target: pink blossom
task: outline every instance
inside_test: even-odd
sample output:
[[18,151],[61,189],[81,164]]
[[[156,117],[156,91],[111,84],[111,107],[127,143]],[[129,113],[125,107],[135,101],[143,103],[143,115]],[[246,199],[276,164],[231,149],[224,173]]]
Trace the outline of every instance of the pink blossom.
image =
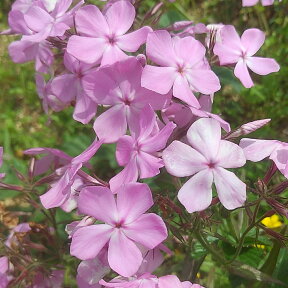
[[36,5],[31,6],[24,14],[24,19],[27,26],[35,34],[29,35],[24,35],[22,39],[34,42],[40,42],[50,37],[63,36],[66,30],[70,29],[73,24],[73,15],[76,11],[84,2],[83,0],[79,1],[77,5],[69,11],[67,11],[70,7],[72,3],[72,0],[58,0],[57,2],[45,1],[46,5],[43,5],[46,7],[40,7]]
[[243,150],[247,160],[251,161],[256,162],[260,161],[267,157],[273,161],[281,173],[288,179],[288,143],[283,142],[276,140],[264,140],[244,138],[240,140],[240,146]]
[[131,136],[126,135],[120,138],[118,141],[116,149],[116,158],[119,165],[125,167],[122,171],[109,181],[112,192],[116,190],[124,183],[135,182],[140,175],[140,179],[150,178],[160,173],[160,168],[164,166],[162,159],[158,157],[157,152],[165,148],[167,141],[176,125],[170,121],[160,132],[156,120],[156,115],[150,106],[146,106],[142,111],[138,122],[139,128],[137,126],[136,132],[131,134]]
[[74,110],[73,117],[76,121],[83,122],[81,123],[86,124],[95,116],[97,109],[97,104],[88,97],[84,91],[82,85],[82,81],[83,77],[91,71],[92,66],[84,63],[82,63],[72,56],[65,52],[64,57],[64,65],[68,71],[56,77],[52,80],[51,86],[51,90],[54,95],[63,103],[70,105],[72,101],[76,101],[76,105]]
[[20,41],[15,41],[10,44],[8,48],[10,57],[12,58],[13,62],[18,63],[23,63],[31,61],[35,61],[35,69],[37,72],[46,73],[48,72],[49,68],[53,63],[54,57],[49,45],[48,42],[44,41],[37,43],[29,41],[22,40]]
[[107,143],[116,142],[119,138],[125,134],[128,126],[130,130],[135,130],[134,127],[139,120],[140,111],[149,103],[155,111],[163,108],[170,99],[168,95],[161,95],[141,87],[140,82],[143,69],[136,57],[131,57],[126,60],[101,68],[97,71],[92,72],[83,78],[83,87],[88,96],[97,103],[110,106],[112,107],[96,118],[94,125],[94,129],[98,137]]
[[35,77],[36,81],[36,86],[39,98],[42,100],[43,111],[44,110],[47,115],[50,107],[52,110],[57,112],[63,110],[66,105],[62,102],[54,95],[53,94],[51,90],[51,85],[52,81],[50,80],[46,83],[45,79],[44,78],[41,74],[37,74]]
[[102,249],[99,253],[97,257],[93,259],[81,261],[77,269],[77,282],[79,287],[82,288],[91,287],[95,288],[102,287],[98,283],[104,276],[110,272],[110,269],[108,261],[107,249]]
[[39,148],[31,148],[24,151],[24,154],[29,155],[40,155],[44,156],[40,158],[35,161],[34,169],[33,174],[34,176],[38,176],[47,172],[50,168],[53,170],[57,170],[57,169],[66,165],[70,163],[73,158],[62,151],[57,149],[49,148],[37,147]]
[[69,53],[81,61],[88,63],[97,63],[101,60],[101,65],[111,64],[117,61],[123,60],[129,57],[122,51],[129,52],[136,52],[141,45],[145,43],[148,32],[153,30],[149,27],[143,27],[137,30],[127,34],[125,34],[131,27],[135,18],[135,9],[131,3],[127,1],[117,1],[108,8],[104,15],[101,12],[95,5],[88,5],[79,10],[76,14],[75,20],[77,32],[82,36],[75,35],[70,38],[68,43],[67,50]]
[[172,38],[167,31],[161,30],[149,34],[147,38],[147,56],[154,62],[162,67],[147,65],[144,68],[141,82],[142,86],[146,88],[161,94],[167,94],[173,86],[173,96],[183,101],[196,108],[200,108],[199,102],[193,92],[200,92],[204,94],[210,94],[220,90],[220,85],[219,80],[209,67],[205,58],[206,49],[203,45],[192,37],[181,38],[177,37]]
[[27,233],[32,230],[31,229],[29,223],[21,223],[19,224],[11,230],[7,239],[5,242],[5,245],[10,248],[14,245],[16,245],[18,244],[18,240],[17,233]]
[[[256,5],[259,1],[260,0],[242,0],[242,6],[247,7]],[[268,6],[273,5],[274,1],[275,0],[261,0],[261,4],[264,6]]]
[[94,154],[95,154],[102,144],[102,141],[95,140],[88,148],[79,155],[71,160],[71,163],[64,169],[63,174],[57,182],[53,186],[53,187],[44,194],[40,196],[41,204],[47,209],[60,206],[67,201],[71,195],[71,187],[73,184],[77,175],[81,171],[79,171],[85,163],[89,161]]
[[239,79],[246,88],[251,88],[254,84],[248,71],[248,67],[255,73],[261,75],[266,75],[275,72],[279,71],[280,68],[278,64],[273,58],[252,57],[260,48],[263,44],[265,39],[265,33],[257,29],[249,29],[244,32],[240,38],[233,25],[227,25],[222,28],[220,32],[221,34],[222,42],[216,42],[214,49],[214,53],[219,57],[220,63],[222,65],[232,64],[236,63],[234,71],[235,76]]
[[82,260],[86,260],[95,258],[106,244],[108,244],[108,263],[113,270],[123,276],[128,277],[135,274],[139,268],[143,260],[143,256],[137,245],[142,245],[148,249],[152,249],[161,243],[167,236],[167,231],[163,220],[157,215],[152,213],[144,214],[153,204],[152,195],[149,188],[146,184],[134,183],[122,185],[118,192],[116,202],[113,194],[108,188],[91,186],[82,189],[78,201],[78,205],[80,213],[92,216],[97,219],[105,223],[92,225],[78,229],[72,237],[70,253]]
[[80,221],[74,221],[69,224],[67,224],[65,228],[65,232],[68,234],[69,238],[72,238],[73,234],[80,228],[84,226],[88,226],[93,224],[95,221],[94,217],[86,216]]
[[192,284],[192,283],[188,281],[182,282],[179,280],[177,276],[173,275],[168,275],[159,278],[158,287],[159,288],[205,288],[197,284]]
[[243,166],[246,161],[243,151],[239,146],[231,142],[225,140],[221,140],[221,129],[220,125],[216,120],[209,118],[202,118],[192,124],[187,133],[187,137],[188,141],[193,148],[179,141],[173,141],[163,152],[163,158],[167,171],[171,174],[178,177],[184,177],[193,175],[182,187],[178,194],[179,201],[184,205],[188,212],[202,211],[208,207],[212,200],[212,184],[214,181],[221,203],[228,209],[234,209],[243,205],[246,199],[246,185],[233,173],[225,169],[228,168],[235,168]]
[[121,288],[127,287],[128,288],[140,288],[144,287],[151,288],[158,288],[158,278],[154,275],[149,274],[151,273],[146,273],[137,277],[131,277],[127,279],[126,279],[122,277],[118,277],[114,279],[110,282],[108,283],[103,280],[102,280],[98,283],[102,284],[106,288],[110,287]]

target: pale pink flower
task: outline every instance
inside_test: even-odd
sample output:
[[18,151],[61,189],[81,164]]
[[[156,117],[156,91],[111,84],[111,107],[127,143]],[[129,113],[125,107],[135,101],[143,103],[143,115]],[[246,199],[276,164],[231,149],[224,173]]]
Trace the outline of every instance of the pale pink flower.
[[76,14],[75,20],[77,32],[82,36],[75,35],[70,37],[67,48],[67,51],[72,55],[81,61],[88,63],[97,63],[101,60],[101,65],[111,64],[129,57],[122,51],[129,52],[136,52],[142,44],[144,44],[146,40],[148,32],[152,31],[152,28],[146,26],[127,34],[125,34],[131,27],[135,18],[135,9],[131,3],[127,1],[117,1],[108,8],[104,15],[101,12],[95,5],[88,5],[79,10]]
[[40,196],[41,204],[47,209],[58,207],[67,201],[71,195],[71,187],[73,184],[83,165],[89,161],[102,145],[102,141],[95,140],[88,148],[79,155],[71,160],[71,163],[64,168],[63,174],[57,182],[52,185],[54,186],[44,194]]
[[24,14],[24,19],[27,26],[34,34],[28,35],[24,35],[22,39],[35,42],[40,42],[50,37],[63,36],[66,30],[70,29],[73,24],[73,16],[75,13],[84,2],[83,0],[79,1],[77,5],[68,11],[71,5],[73,0],[59,0],[51,6],[51,1],[46,3],[43,8],[36,5],[31,6]]
[[251,161],[256,162],[260,161],[267,157],[273,161],[281,173],[288,179],[288,143],[283,142],[276,140],[264,140],[244,138],[240,140],[240,146],[243,150],[247,160]]
[[231,142],[225,140],[221,140],[221,126],[216,120],[209,118],[202,118],[192,124],[187,133],[187,137],[188,141],[192,147],[179,141],[173,141],[163,152],[163,158],[167,171],[171,174],[178,177],[184,177],[193,175],[182,187],[178,194],[179,201],[184,205],[188,212],[202,211],[210,205],[212,200],[212,184],[214,181],[221,203],[228,209],[234,209],[243,205],[246,199],[246,185],[233,173],[225,169],[228,168],[237,168],[243,166],[246,161],[243,151],[239,146]]
[[181,282],[177,276],[173,275],[168,275],[159,278],[158,287],[159,288],[205,288],[197,284],[193,284],[190,282],[189,281]]
[[164,166],[163,160],[159,157],[158,152],[165,148],[167,141],[176,125],[174,123],[170,122],[160,130],[158,127],[156,120],[156,114],[149,105],[142,110],[138,124],[139,128],[132,131],[131,136],[125,135],[118,140],[116,150],[116,158],[119,165],[125,167],[122,171],[110,180],[110,186],[112,191],[114,191],[120,187],[123,183],[135,182],[140,175],[140,179],[150,178],[160,173],[160,168]]
[[[259,1],[260,0],[242,0],[242,6],[247,7],[256,5]],[[273,5],[274,1],[275,0],[261,0],[261,4],[264,6],[268,6]]]
[[60,75],[54,78],[51,83],[51,90],[54,95],[63,103],[70,106],[72,101],[75,101],[75,106],[73,116],[74,119],[86,125],[95,115],[97,110],[97,104],[88,97],[83,89],[82,85],[82,81],[83,77],[91,72],[92,66],[81,62],[66,52],[64,55],[64,64],[67,70],[67,72]]
[[77,283],[79,287],[79,288],[98,287],[100,288],[101,286],[99,282],[104,276],[110,272],[110,269],[108,261],[107,249],[102,249],[99,253],[97,257],[93,259],[81,261],[77,269]]
[[180,38],[178,37],[171,38],[170,34],[164,30],[159,30],[148,35],[147,40],[147,56],[154,62],[162,67],[147,65],[144,68],[141,82],[142,86],[146,88],[161,94],[167,94],[173,86],[173,96],[183,101],[196,108],[201,108],[199,103],[193,92],[200,92],[204,94],[212,94],[220,89],[219,79],[210,68],[205,58],[206,49],[200,42],[191,37]]
[[135,274],[139,268],[143,260],[142,254],[136,244],[152,249],[161,243],[167,236],[167,229],[162,219],[157,215],[152,213],[144,214],[153,204],[152,195],[149,188],[146,184],[134,183],[123,185],[118,191],[116,201],[113,194],[108,188],[92,186],[82,189],[78,202],[78,207],[80,213],[92,216],[106,224],[97,224],[86,227],[79,228],[73,235],[70,251],[71,255],[78,257],[82,260],[86,260],[95,258],[106,244],[108,244],[108,261],[111,268],[119,274],[123,276],[128,277]]
[[220,30],[222,42],[216,42],[214,49],[214,53],[219,57],[220,65],[227,65],[236,63],[234,71],[235,76],[239,79],[246,88],[251,88],[254,84],[248,71],[249,67],[255,74],[264,75],[279,71],[280,67],[276,61],[272,58],[254,57],[254,54],[258,51],[265,41],[265,33],[258,29],[249,29],[245,31],[240,38],[234,26],[230,25],[226,25]]
[[147,89],[143,88],[140,84],[143,67],[135,57],[130,58],[102,68],[89,74],[83,78],[83,87],[88,96],[98,104],[107,105],[112,107],[96,118],[94,125],[94,129],[99,139],[104,139],[105,143],[109,143],[116,142],[121,136],[125,135],[128,126],[130,130],[135,130],[134,126],[138,123],[141,110],[149,103],[154,110],[162,110],[170,100],[169,95],[161,95]]

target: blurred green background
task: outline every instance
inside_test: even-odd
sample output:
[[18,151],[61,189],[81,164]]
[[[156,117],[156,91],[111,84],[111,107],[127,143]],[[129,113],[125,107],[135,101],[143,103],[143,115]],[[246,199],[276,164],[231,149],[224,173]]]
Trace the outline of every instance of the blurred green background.
[[[251,137],[269,139],[277,139],[288,142],[288,56],[288,0],[280,2],[276,0],[273,6],[264,7],[260,5],[242,9],[241,0],[206,0],[200,1],[182,0],[173,2],[165,2],[163,15],[160,19],[160,26],[165,27],[177,21],[190,19],[196,23],[200,22],[206,24],[219,23],[235,25],[240,34],[246,29],[255,27],[265,31],[267,37],[264,45],[258,54],[267,57],[275,58],[281,66],[280,72],[261,77],[254,74],[253,78],[256,84],[252,89],[245,89],[239,81],[233,75],[232,70],[222,68],[219,74],[222,86],[221,92],[216,93],[213,112],[218,113],[235,128],[244,123],[258,119],[271,118],[271,123],[257,132],[253,133]],[[91,124],[85,126],[72,119],[73,108],[49,115],[45,115],[42,109],[40,101],[37,95],[34,80],[34,63],[16,64],[10,60],[7,50],[8,44],[18,37],[12,36],[0,36],[0,146],[4,146],[4,164],[0,171],[8,173],[5,182],[10,183],[18,182],[12,170],[12,166],[23,172],[26,170],[28,158],[23,155],[23,150],[33,147],[47,147],[58,148],[73,156],[83,151],[91,142],[95,135]],[[250,287],[237,285],[238,278],[229,279],[228,273],[215,266],[214,262],[206,258],[202,271],[206,277],[205,284],[209,283],[209,288],[231,287],[231,283],[236,287]],[[96,167],[102,167],[97,174],[107,180],[112,176],[117,168],[113,153],[114,146],[110,145],[97,154]],[[8,0],[2,0],[0,4],[0,30],[7,29],[7,17],[12,1]],[[279,256],[278,279],[288,282],[284,267],[287,269],[287,250],[283,250]],[[245,250],[241,256],[244,262],[256,266],[263,253],[260,249],[253,249],[253,253],[245,255]],[[263,173],[268,164],[253,166],[246,176],[253,182]],[[169,262],[171,272],[179,270],[175,263],[185,263],[185,254],[175,251],[175,258]],[[199,251],[194,251],[193,257],[200,259],[203,252],[203,248],[200,244]],[[143,0],[143,7],[152,7],[157,1]],[[12,195],[11,192],[0,191],[0,200]],[[222,247],[229,254],[228,247]]]

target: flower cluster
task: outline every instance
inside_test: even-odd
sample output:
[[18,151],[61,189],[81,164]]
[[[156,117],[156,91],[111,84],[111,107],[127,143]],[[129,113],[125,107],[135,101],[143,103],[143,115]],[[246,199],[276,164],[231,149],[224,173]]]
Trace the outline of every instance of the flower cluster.
[[[33,177],[41,177],[52,170],[52,174],[38,183],[49,184],[49,189],[39,197],[45,209],[60,207],[66,212],[77,211],[81,219],[66,226],[71,241],[70,254],[82,260],[78,267],[77,280],[79,287],[106,287],[197,288],[201,285],[181,281],[173,275],[158,277],[151,274],[163,261],[162,251],[169,252],[162,242],[168,237],[167,226],[160,216],[148,211],[154,204],[152,193],[148,185],[139,181],[160,175],[160,169],[164,167],[169,174],[176,177],[190,177],[178,192],[178,198],[189,213],[206,210],[213,202],[213,182],[216,188],[219,200],[226,209],[231,210],[244,206],[246,198],[246,184],[234,173],[227,169],[243,167],[247,160],[257,162],[269,156],[283,175],[288,179],[288,144],[273,140],[242,139],[239,146],[231,140],[254,131],[267,123],[267,120],[250,122],[232,132],[229,124],[218,115],[211,113],[214,94],[221,89],[220,81],[211,66],[234,67],[234,74],[247,89],[255,85],[248,70],[263,76],[278,71],[280,67],[274,59],[254,56],[266,40],[263,32],[257,29],[248,29],[240,36],[232,25],[209,26],[180,22],[161,30],[155,30],[148,26],[141,27],[136,17],[136,10],[130,1],[121,0],[108,2],[102,11],[94,5],[84,5],[84,1],[60,0],[51,1],[39,0],[31,1],[15,0],[9,15],[10,29],[4,33],[22,35],[21,39],[10,44],[9,53],[14,62],[21,63],[34,60],[35,64],[37,89],[45,112],[62,110],[69,106],[74,106],[73,118],[84,124],[94,121],[93,128],[96,135],[94,142],[84,151],[74,158],[57,149],[43,148],[33,148],[24,152],[29,155],[38,156],[33,168]],[[92,173],[93,169],[89,162],[101,147],[116,142],[116,161],[124,169],[110,179],[102,180]],[[9,258],[1,257],[0,262],[0,277],[5,288],[9,281]],[[54,277],[57,281],[44,287],[59,287],[54,283],[63,278],[63,271],[54,270],[43,283]],[[111,271],[120,275],[109,282],[102,279]],[[33,287],[43,278],[40,274],[35,276]],[[254,5],[244,0],[243,5]],[[197,38],[197,34],[206,34],[201,38]],[[1,165],[3,148],[0,152]]]

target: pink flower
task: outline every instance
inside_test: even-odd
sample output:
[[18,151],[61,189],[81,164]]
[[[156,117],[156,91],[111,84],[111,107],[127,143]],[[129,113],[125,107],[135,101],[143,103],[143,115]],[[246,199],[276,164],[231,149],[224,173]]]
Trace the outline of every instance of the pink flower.
[[200,92],[204,94],[210,94],[220,90],[220,85],[219,80],[209,67],[205,58],[206,49],[203,45],[192,37],[181,38],[177,37],[172,38],[167,31],[161,30],[149,34],[147,38],[147,56],[154,62],[162,67],[147,65],[144,68],[141,82],[142,86],[146,88],[161,94],[167,94],[173,86],[173,96],[183,101],[196,108],[200,108],[199,103],[193,92]]
[[91,159],[91,158],[97,151],[102,145],[102,141],[97,141],[95,140],[88,148],[79,155],[71,160],[71,162],[64,170],[63,174],[57,182],[53,186],[53,187],[44,194],[40,196],[41,204],[47,209],[58,207],[65,203],[71,195],[71,187],[73,184],[83,165]]
[[44,156],[40,158],[35,161],[34,169],[33,174],[34,176],[38,176],[45,173],[51,168],[55,170],[70,163],[73,158],[62,151],[57,149],[49,148],[45,148],[40,147],[36,148],[31,148],[24,151],[24,154],[29,155],[40,155]]
[[[242,6],[247,7],[256,5],[259,1],[260,0],[242,0]],[[273,5],[274,1],[275,0],[261,0],[262,5],[265,6]]]
[[135,130],[134,126],[138,123],[138,119],[141,111],[147,104],[150,104],[154,110],[159,110],[163,108],[170,99],[167,95],[161,95],[141,87],[140,82],[143,69],[138,60],[134,56],[120,62],[101,68],[97,71],[91,73],[84,77],[83,82],[84,89],[88,96],[98,104],[107,105],[112,107],[96,118],[94,125],[94,129],[98,137],[108,143],[116,142],[119,138],[125,134],[128,126],[130,130]]
[[243,150],[247,160],[251,161],[256,162],[260,161],[267,157],[273,161],[281,173],[288,179],[288,144],[280,141],[274,140],[264,140],[244,138],[240,140],[240,146]]
[[156,115],[150,106],[146,106],[142,111],[138,122],[139,126],[131,136],[126,135],[120,138],[118,141],[116,149],[116,158],[119,165],[125,167],[122,171],[110,180],[110,186],[112,191],[114,191],[120,187],[123,183],[135,182],[140,175],[140,179],[149,178],[154,176],[160,173],[159,169],[164,166],[162,159],[158,157],[157,152],[165,148],[167,141],[176,125],[174,123],[170,122],[164,127],[160,131],[156,122]]
[[[21,39],[35,42],[40,42],[50,37],[63,36],[66,30],[70,29],[73,24],[73,15],[75,12],[84,2],[83,0],[79,1],[79,2],[74,8],[67,12],[72,3],[72,0],[59,0],[55,3],[47,1],[45,7],[40,7],[36,5],[31,6],[24,14],[24,19],[29,29],[35,33],[31,35],[26,35]],[[51,7],[51,3],[53,4]]]
[[210,204],[212,200],[212,184],[214,181],[221,203],[228,209],[234,209],[243,205],[246,199],[246,185],[233,173],[225,169],[228,168],[235,168],[243,166],[246,161],[243,151],[239,146],[231,142],[225,140],[221,140],[221,129],[220,125],[216,120],[208,118],[202,118],[192,124],[187,133],[187,137],[188,141],[193,148],[179,141],[173,141],[170,146],[163,151],[163,158],[167,171],[171,174],[178,177],[184,177],[193,175],[182,187],[178,194],[178,199],[185,207],[189,213],[206,209]]
[[268,58],[256,57],[252,57],[260,48],[263,44],[265,39],[265,33],[257,29],[249,29],[244,32],[240,38],[233,25],[227,25],[222,28],[220,32],[221,34],[222,42],[216,42],[214,49],[214,53],[219,56],[220,64],[224,65],[237,63],[236,64],[234,71],[235,76],[239,79],[246,88],[251,88],[254,84],[248,71],[248,67],[255,73],[261,75],[266,75],[275,72],[279,71],[280,68],[278,64],[274,59]]
[[142,245],[151,250],[167,238],[167,230],[163,221],[158,215],[152,213],[144,214],[153,204],[152,195],[149,188],[146,184],[134,183],[123,185],[118,191],[116,201],[113,194],[108,188],[91,186],[83,189],[79,195],[78,205],[80,213],[92,216],[106,224],[97,224],[86,227],[80,228],[73,234],[70,252],[72,255],[84,260],[95,258],[106,244],[108,244],[108,261],[111,268],[122,276],[128,277],[135,274],[139,268],[143,260],[143,256],[137,245]]
[[54,78],[51,84],[51,90],[54,95],[63,103],[70,105],[72,101],[76,101],[76,105],[74,110],[73,117],[76,121],[86,124],[95,116],[97,109],[97,104],[88,97],[84,91],[82,85],[82,81],[83,77],[91,71],[92,66],[84,63],[82,63],[72,56],[65,52],[64,57],[64,64],[68,72],[60,75]]
[[177,276],[173,275],[168,275],[159,278],[158,287],[159,288],[205,288],[197,284],[192,284],[192,283],[188,281],[182,282],[179,280]]
[[127,1],[118,1],[112,4],[103,15],[97,7],[93,5],[88,5],[79,10],[76,14],[75,20],[76,24],[76,30],[81,36],[74,35],[69,40],[67,50],[69,53],[81,61],[88,63],[96,63],[101,61],[101,65],[111,64],[117,61],[123,60],[128,57],[122,50],[129,52],[136,52],[141,45],[145,43],[148,32],[152,31],[152,28],[146,26],[125,35],[132,25],[135,18],[135,9],[132,4]]

